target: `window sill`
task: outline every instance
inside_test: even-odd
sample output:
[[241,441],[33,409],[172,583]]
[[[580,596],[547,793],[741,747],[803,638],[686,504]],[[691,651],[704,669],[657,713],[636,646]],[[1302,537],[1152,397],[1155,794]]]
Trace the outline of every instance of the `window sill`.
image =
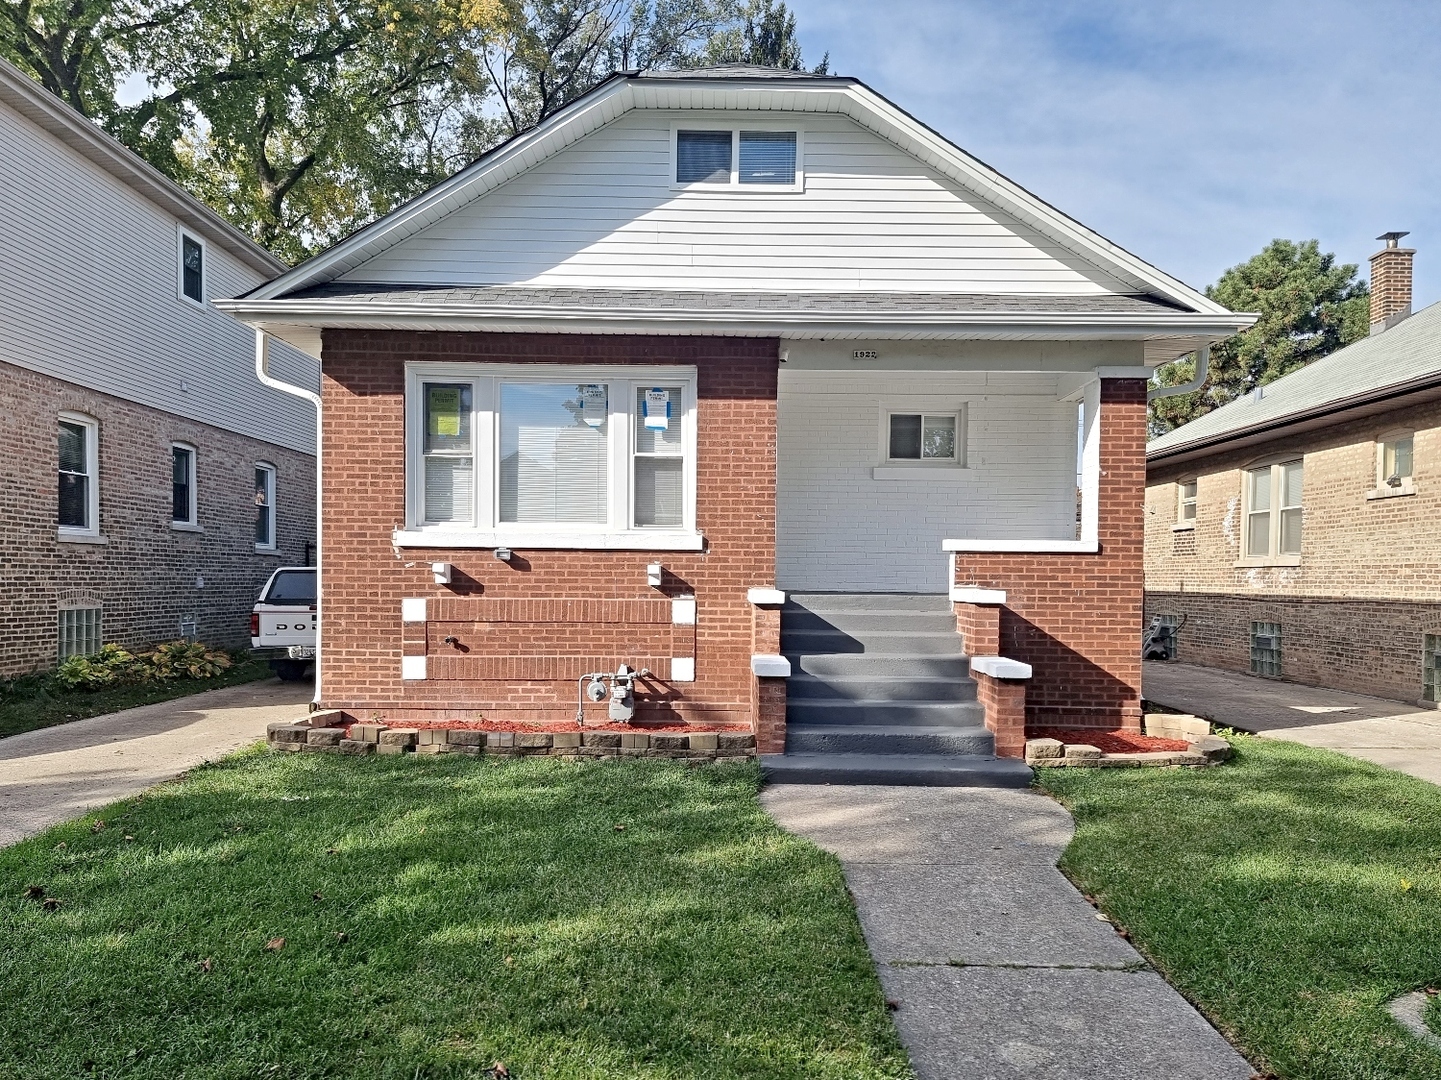
[[254,545],[254,550],[257,555],[262,555],[267,556],[278,557],[281,553],[277,547],[272,546]]
[[57,533],[57,540],[62,543],[84,544],[100,546],[108,545],[108,538],[98,533],[70,532],[60,529]]
[[183,532],[200,533],[205,532],[204,528],[196,524],[172,521],[170,526],[173,531]]
[[962,466],[948,464],[944,465],[897,465],[877,466],[872,469],[872,479],[880,481],[959,481],[971,478],[968,470]]
[[1195,522],[1174,523],[1171,528],[1173,532],[1194,531],[1195,529]]
[[503,547],[525,550],[624,550],[647,551],[698,551],[704,548],[704,537],[701,533],[676,530],[601,532],[575,532],[508,530],[450,530],[426,529],[422,530],[395,530],[392,535],[393,545],[404,548],[487,549]]
[[1413,479],[1407,478],[1402,481],[1400,486],[1395,488],[1381,487],[1366,492],[1366,500],[1371,501],[1392,498],[1411,496],[1417,493]]
[[1294,567],[1300,567],[1302,558],[1298,555],[1277,555],[1279,556],[1249,557],[1240,559],[1233,563],[1234,568]]

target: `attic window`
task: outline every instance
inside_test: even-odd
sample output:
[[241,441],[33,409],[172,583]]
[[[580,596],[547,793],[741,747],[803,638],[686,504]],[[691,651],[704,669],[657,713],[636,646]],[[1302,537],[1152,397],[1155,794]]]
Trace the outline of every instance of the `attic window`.
[[718,128],[692,129],[678,128],[674,130],[674,183],[676,187],[751,188],[791,191],[801,191],[800,134],[797,130]]

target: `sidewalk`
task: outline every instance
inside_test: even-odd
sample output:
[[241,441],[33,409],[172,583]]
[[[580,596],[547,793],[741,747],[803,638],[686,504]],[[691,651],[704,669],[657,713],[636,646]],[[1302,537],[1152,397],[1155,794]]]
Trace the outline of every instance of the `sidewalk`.
[[1055,867],[1074,830],[1069,814],[1053,800],[1035,792],[1006,789],[780,785],[765,788],[761,803],[785,829],[811,839],[839,857],[902,1039],[920,1080],[1248,1080],[1254,1072],[1241,1056],[1095,912]]
[[0,740],[0,846],[12,844],[51,825],[148,788],[205,761],[215,759],[249,743],[263,739],[267,722],[305,717],[313,689],[308,683],[283,683],[273,680],[244,684],[20,734]]
[[1441,712],[1406,703],[1174,662],[1146,662],[1143,668],[1143,695],[1148,701],[1266,737],[1331,749],[1441,785]]

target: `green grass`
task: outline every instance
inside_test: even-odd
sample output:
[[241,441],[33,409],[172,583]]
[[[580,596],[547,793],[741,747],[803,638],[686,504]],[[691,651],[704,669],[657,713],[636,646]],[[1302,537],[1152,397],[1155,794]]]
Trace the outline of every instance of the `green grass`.
[[173,699],[219,688],[271,677],[267,661],[242,650],[231,654],[235,665],[218,676],[203,680],[183,679],[139,685],[123,686],[91,691],[66,689],[58,684],[51,673],[39,673],[0,682],[0,738],[102,714]]
[[[753,766],[686,767],[672,762],[570,762],[558,759],[351,758],[252,751],[0,852],[0,1076],[157,1078],[480,1077],[498,1060],[517,1078],[853,1078],[909,1076],[836,859],[775,827],[755,802],[758,772]],[[33,884],[61,902],[54,912],[21,894]]]
[[1073,811],[1078,833],[1061,861],[1065,872],[1128,932],[1159,969],[1254,1061],[1287,1080],[1424,1080],[1441,1077],[1441,1055],[1407,1034],[1382,1009],[1389,998],[1441,981],[1441,787],[1326,751],[1243,736],[1232,764],[1207,770],[1042,770],[1040,783]]

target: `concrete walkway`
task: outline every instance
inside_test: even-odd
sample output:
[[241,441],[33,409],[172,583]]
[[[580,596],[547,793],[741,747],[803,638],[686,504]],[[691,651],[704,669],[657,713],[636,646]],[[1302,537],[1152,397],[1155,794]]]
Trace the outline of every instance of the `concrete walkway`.
[[1244,1059],[1097,914],[1055,867],[1073,832],[1071,817],[1059,804],[1036,792],[1001,789],[783,785],[765,788],[761,802],[783,828],[811,839],[839,857],[888,1000],[896,1002],[895,1021],[920,1080],[1248,1080],[1254,1072]]
[[1441,783],[1441,712],[1419,708],[1414,704],[1279,681],[1187,664],[1147,662],[1143,671],[1143,695],[1147,700],[1222,724],[1266,736],[1334,750],[1436,783]]
[[217,690],[0,739],[0,846],[11,844],[56,823],[133,794],[264,737],[267,722],[305,717],[313,689],[308,683],[283,683],[273,679]]

